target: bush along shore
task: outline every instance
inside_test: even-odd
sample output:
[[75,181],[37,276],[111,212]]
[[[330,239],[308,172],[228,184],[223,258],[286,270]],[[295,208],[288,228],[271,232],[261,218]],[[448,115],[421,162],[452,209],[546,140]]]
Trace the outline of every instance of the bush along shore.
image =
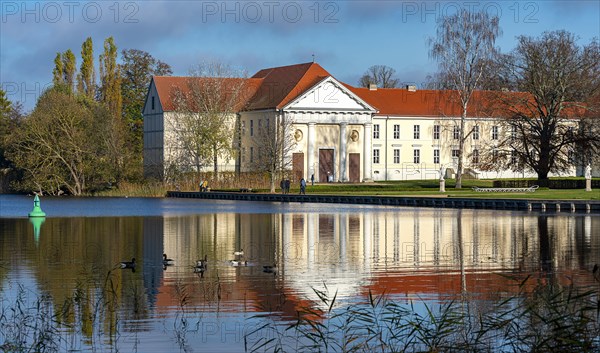
[[[307,194],[314,194],[333,195],[337,194],[365,196],[422,196],[484,198],[508,198],[562,200],[600,200],[600,187],[588,192],[585,188],[569,189],[541,187],[534,192],[496,193],[473,191],[474,187],[484,188],[499,187],[528,187],[535,184],[533,180],[516,183],[512,180],[506,180],[501,184],[496,180],[464,180],[462,189],[454,189],[454,179],[445,181],[445,192],[440,192],[438,180],[399,181],[389,182],[359,183],[324,183],[308,184],[306,190]],[[121,183],[119,187],[109,188],[89,194],[88,196],[123,197],[165,197],[168,191],[181,191],[192,192],[199,191],[199,183],[196,179],[183,182],[175,183],[167,183],[152,181],[141,183]],[[208,187],[210,191],[269,193],[268,183],[260,178],[240,180],[233,178],[228,178],[221,180],[208,179]],[[299,193],[300,189],[299,183],[292,182],[290,193]],[[559,181],[555,185],[580,185],[574,182],[567,182]],[[275,193],[280,193],[281,189],[277,189]]]

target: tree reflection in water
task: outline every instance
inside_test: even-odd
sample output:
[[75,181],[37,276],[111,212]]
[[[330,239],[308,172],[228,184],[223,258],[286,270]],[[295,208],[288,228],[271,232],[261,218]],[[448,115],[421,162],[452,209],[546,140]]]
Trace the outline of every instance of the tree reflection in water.
[[[281,213],[274,204],[271,213],[208,213],[182,216],[49,218],[35,231],[26,219],[0,219],[1,288],[0,343],[2,350],[62,351],[67,349],[88,350],[111,350],[172,351],[165,336],[178,344],[179,351],[189,351],[199,344],[215,350],[270,349],[277,344],[289,352],[292,346],[310,351],[327,344],[334,351],[352,350],[553,351],[555,347],[575,347],[581,351],[598,349],[598,282],[591,270],[600,262],[600,216],[591,214],[541,214],[503,211],[384,208],[353,208],[341,210],[307,205]],[[243,248],[249,266],[233,267],[229,262],[232,252]],[[117,269],[120,260],[133,257],[137,258],[136,272]],[[211,264],[199,275],[194,270],[195,262],[206,254]],[[174,265],[163,268],[163,252],[176,260]],[[263,266],[277,264],[277,272],[263,273]]]

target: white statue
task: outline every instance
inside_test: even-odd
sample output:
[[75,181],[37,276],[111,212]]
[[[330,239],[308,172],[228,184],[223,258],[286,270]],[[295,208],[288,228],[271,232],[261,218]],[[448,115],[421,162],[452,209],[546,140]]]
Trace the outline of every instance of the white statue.
[[592,169],[590,164],[588,164],[585,169],[585,178],[589,180],[592,176],[591,175],[591,169]]
[[444,177],[445,173],[445,169],[446,168],[442,167],[440,169],[440,176],[439,180],[442,181],[446,180],[445,179]]

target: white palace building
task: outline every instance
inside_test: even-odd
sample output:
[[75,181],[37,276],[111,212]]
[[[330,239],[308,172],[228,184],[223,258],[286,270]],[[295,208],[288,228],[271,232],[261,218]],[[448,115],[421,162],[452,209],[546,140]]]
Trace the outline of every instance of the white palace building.
[[[250,88],[232,121],[239,119],[240,137],[238,158],[220,161],[220,170],[252,171],[253,159],[261,152],[255,136],[259,126],[284,119],[293,122],[293,146],[289,157],[293,177],[296,181],[303,177],[309,180],[313,174],[316,182],[351,182],[397,180],[437,179],[444,170],[444,177],[453,177],[457,167],[458,139],[457,125],[460,119],[460,106],[451,97],[452,91],[418,90],[412,86],[399,89],[359,88],[340,82],[315,62],[264,69],[245,81]],[[144,170],[147,177],[163,178],[168,165],[177,164],[174,133],[170,130],[176,116],[173,95],[174,90],[183,88],[190,77],[164,77],[156,76],[151,81],[144,108]],[[506,133],[492,116],[482,113],[486,100],[486,92],[475,92],[470,105],[467,129],[472,132],[465,144],[464,165],[466,174],[474,178],[532,177],[536,175],[508,170],[481,171],[478,167],[483,147],[493,144],[500,134]],[[575,166],[565,174],[573,176],[582,169]]]

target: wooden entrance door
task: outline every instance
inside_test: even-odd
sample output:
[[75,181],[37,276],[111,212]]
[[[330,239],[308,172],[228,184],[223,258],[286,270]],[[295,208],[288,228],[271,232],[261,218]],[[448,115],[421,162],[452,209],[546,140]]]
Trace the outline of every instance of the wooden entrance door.
[[334,172],[334,149],[319,149],[319,182],[328,182],[328,176],[333,176]]
[[360,153],[350,153],[349,156],[349,181],[352,182],[357,183],[355,182],[360,182]]
[[294,180],[295,182],[299,182],[304,176],[304,153],[293,153],[292,158],[292,169]]

